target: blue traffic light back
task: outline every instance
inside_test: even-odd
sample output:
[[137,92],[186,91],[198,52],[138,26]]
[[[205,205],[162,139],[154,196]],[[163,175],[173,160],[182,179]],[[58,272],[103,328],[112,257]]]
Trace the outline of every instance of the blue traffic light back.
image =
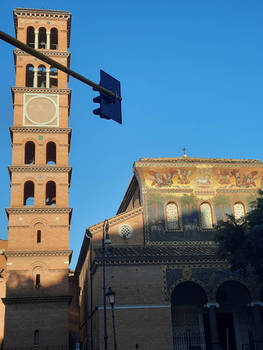
[[[121,101],[117,98],[115,98],[103,92],[100,92],[100,95],[94,98],[93,101],[100,104],[100,108],[94,110],[93,113],[100,116],[102,118],[107,119],[111,119],[121,124],[122,124]],[[100,69],[100,85],[106,89],[112,91],[116,96],[121,96],[120,86],[120,82],[105,72]]]

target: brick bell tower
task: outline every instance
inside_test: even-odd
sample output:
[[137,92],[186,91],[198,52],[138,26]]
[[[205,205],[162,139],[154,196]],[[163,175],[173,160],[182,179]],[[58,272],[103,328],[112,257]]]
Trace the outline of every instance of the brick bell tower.
[[[12,89],[14,113],[13,125],[10,129],[12,144],[12,164],[9,168],[11,188],[11,205],[6,210],[9,220],[8,248],[5,254],[7,259],[7,282],[5,304],[5,325],[4,348],[35,347],[48,346],[48,349],[67,349],[69,345],[68,312],[70,297],[68,276],[71,253],[69,249],[69,230],[72,209],[69,208],[68,197],[71,174],[71,168],[68,164],[71,131],[68,127],[71,91],[67,87],[68,75],[16,48],[14,55],[16,74],[16,85]],[[17,39],[38,50],[62,64],[69,66],[70,55],[67,51],[70,38],[71,13],[63,11],[28,9],[16,8],[14,12],[15,31]]]

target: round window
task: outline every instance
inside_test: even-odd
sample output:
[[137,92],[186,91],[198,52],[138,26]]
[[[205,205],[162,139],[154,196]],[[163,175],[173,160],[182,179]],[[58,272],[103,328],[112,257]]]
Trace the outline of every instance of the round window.
[[124,224],[119,227],[119,235],[123,238],[127,239],[131,238],[131,237],[133,233],[133,229],[130,225],[126,224]]

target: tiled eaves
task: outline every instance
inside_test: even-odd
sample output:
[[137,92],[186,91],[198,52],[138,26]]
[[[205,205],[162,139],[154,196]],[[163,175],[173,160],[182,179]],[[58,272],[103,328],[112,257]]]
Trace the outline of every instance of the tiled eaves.
[[[143,213],[143,207],[139,207],[130,211],[125,212],[117,215],[109,219],[108,220],[109,226],[122,222],[138,215]],[[104,223],[105,222],[101,222],[97,224],[90,227],[89,226],[89,231],[93,234],[95,234],[103,229]]]
[[[146,264],[168,264],[180,262],[193,262],[197,263],[222,262],[222,259],[218,259],[216,255],[216,245],[211,246],[188,246],[166,247],[139,247],[119,248],[115,247],[107,248],[105,256],[106,262],[110,264],[127,264],[131,263]],[[94,248],[95,254],[94,263],[98,265],[102,263],[102,248]]]

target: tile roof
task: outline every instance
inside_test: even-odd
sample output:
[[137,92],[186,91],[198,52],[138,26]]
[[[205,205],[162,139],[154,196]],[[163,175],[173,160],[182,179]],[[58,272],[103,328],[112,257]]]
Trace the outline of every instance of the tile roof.
[[[210,259],[217,260],[216,256],[216,247],[214,244],[210,245],[193,245],[189,245],[163,246],[159,247],[155,246],[137,247],[107,247],[105,257],[106,261],[114,263],[115,262],[125,262],[129,261],[140,262],[157,262],[168,261],[189,260],[205,260]],[[95,261],[100,262],[102,258],[102,248],[95,248]]]

